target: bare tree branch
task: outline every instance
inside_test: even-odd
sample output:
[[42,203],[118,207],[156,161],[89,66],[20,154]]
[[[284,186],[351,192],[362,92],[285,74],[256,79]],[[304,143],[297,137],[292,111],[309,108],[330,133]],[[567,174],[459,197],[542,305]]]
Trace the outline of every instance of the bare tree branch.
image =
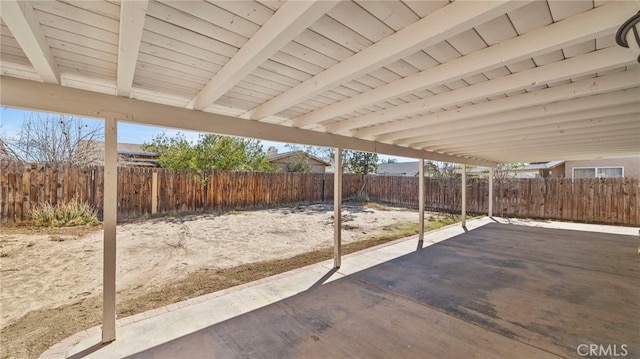
[[81,166],[101,164],[103,156],[100,150],[96,148],[95,143],[103,140],[103,128],[99,124],[91,126],[83,122],[80,118],[63,115],[57,115],[37,113],[32,113],[24,120],[20,131],[16,138],[6,140],[5,144],[8,150],[15,154],[20,160],[28,162],[77,165]]

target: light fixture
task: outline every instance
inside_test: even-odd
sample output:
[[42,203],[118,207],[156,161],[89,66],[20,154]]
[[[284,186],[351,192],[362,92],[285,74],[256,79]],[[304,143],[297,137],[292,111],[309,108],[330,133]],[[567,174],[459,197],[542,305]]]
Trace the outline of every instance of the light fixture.
[[638,62],[640,62],[640,11],[626,21],[618,30],[615,37],[617,44],[623,47],[629,48],[637,54],[638,54]]

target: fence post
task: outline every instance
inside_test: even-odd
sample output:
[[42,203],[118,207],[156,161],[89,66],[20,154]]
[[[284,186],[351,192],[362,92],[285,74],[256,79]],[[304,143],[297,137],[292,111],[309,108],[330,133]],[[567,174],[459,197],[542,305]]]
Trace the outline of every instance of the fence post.
[[158,190],[158,173],[154,171],[152,174],[152,188],[151,211],[152,215],[157,213],[158,201],[157,202]]
[[90,203],[94,206],[96,206],[95,197],[95,169],[91,169],[90,184],[89,183],[90,188],[89,189]]

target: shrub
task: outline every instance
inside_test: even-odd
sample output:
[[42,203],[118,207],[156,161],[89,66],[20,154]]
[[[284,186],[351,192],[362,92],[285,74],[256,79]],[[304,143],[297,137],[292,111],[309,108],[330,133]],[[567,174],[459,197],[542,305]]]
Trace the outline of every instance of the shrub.
[[33,224],[37,226],[56,227],[76,226],[93,224],[98,223],[96,211],[92,206],[85,202],[81,202],[74,198],[70,201],[65,203],[59,203],[54,206],[47,202],[41,205],[34,207],[30,212],[30,216]]
[[366,203],[370,201],[370,197],[368,193],[364,192],[358,192],[350,197],[349,199],[354,202],[362,203]]

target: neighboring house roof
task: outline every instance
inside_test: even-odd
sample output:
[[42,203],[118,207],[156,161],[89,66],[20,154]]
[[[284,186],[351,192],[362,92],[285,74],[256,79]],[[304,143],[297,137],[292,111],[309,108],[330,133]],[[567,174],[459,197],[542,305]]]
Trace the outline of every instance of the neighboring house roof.
[[[127,154],[131,155],[135,154],[151,156],[157,156],[157,153],[150,152],[144,151],[141,144],[125,143],[117,143],[117,150],[119,154]],[[95,150],[104,151],[104,142],[98,141],[91,141],[91,147],[95,149]]]
[[405,162],[387,163],[383,163],[378,166],[377,174],[382,175],[394,175],[413,176],[417,176],[419,172],[419,162]]
[[[466,170],[467,173],[480,174],[482,174],[489,173],[489,169],[484,167],[468,167]],[[461,169],[456,171],[457,173],[461,173]]]
[[[520,167],[510,169],[510,171],[517,172],[536,172],[540,170],[552,169],[563,164],[566,161],[551,161],[549,162],[539,162],[531,163],[527,165]],[[488,169],[484,167],[473,167],[467,169],[467,173],[488,173]]]
[[291,151],[289,152],[269,154],[267,156],[268,161],[272,163],[277,162],[281,162],[297,153],[303,153],[306,157],[320,165],[327,167],[331,166],[331,164],[323,160],[302,151]]
[[566,161],[552,161],[548,162],[542,162],[530,163],[530,164],[520,168],[516,168],[515,171],[527,171],[538,170],[551,169],[563,164]]
[[[129,143],[117,143],[117,152],[120,159],[120,164],[127,166],[158,166],[157,162],[158,154],[153,152],[147,152],[143,150],[142,145]],[[103,152],[104,150],[104,142],[92,141],[91,145],[92,151]]]

